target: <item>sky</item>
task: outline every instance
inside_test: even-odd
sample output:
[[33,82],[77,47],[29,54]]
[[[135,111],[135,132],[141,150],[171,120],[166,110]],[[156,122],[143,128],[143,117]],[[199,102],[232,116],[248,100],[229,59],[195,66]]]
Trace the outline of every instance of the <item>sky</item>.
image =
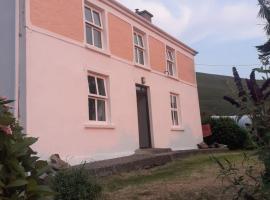
[[186,44],[199,52],[195,59],[196,67],[196,71],[214,74],[228,75],[232,75],[232,66],[236,66],[241,76],[248,77],[252,68],[260,66],[260,62],[258,59],[258,54],[255,46],[262,44],[266,41],[266,37],[263,28],[264,21],[257,17],[259,9],[257,0],[117,0],[121,3],[132,10],[138,9],[142,10],[146,9],[154,15],[153,19],[153,23]]

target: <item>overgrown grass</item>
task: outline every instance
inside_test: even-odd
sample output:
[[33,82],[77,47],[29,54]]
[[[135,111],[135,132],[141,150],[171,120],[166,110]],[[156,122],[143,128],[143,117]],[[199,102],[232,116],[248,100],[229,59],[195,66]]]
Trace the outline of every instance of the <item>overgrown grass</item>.
[[[102,179],[102,184],[107,192],[113,192],[122,189],[126,187],[135,186],[141,186],[148,183],[159,182],[166,182],[175,180],[188,179],[195,173],[202,173],[217,164],[211,159],[210,155],[197,155],[184,159],[175,161],[164,166],[153,168],[154,169],[135,171],[137,172],[125,173],[120,175],[108,177]],[[214,154],[214,156],[220,159],[226,158],[232,161],[240,161],[242,158],[243,152],[237,151],[233,152],[218,154]],[[212,175],[215,176],[215,174]]]

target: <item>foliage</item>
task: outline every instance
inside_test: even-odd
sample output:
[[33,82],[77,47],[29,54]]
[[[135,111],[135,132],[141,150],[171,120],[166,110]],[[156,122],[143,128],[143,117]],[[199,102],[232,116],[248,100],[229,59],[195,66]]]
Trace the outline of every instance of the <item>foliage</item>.
[[265,189],[263,182],[262,176],[258,174],[257,165],[258,165],[257,161],[250,156],[244,153],[240,168],[235,162],[232,162],[226,158],[222,160],[217,158],[213,156],[212,159],[218,164],[219,168],[219,173],[218,178],[221,178],[224,187],[223,194],[229,193],[230,194],[234,194],[233,200],[264,200],[270,199],[270,191]]
[[216,142],[222,144],[228,145],[229,150],[230,149],[243,149],[248,142],[247,140],[249,139],[248,134],[246,130],[238,126],[234,120],[230,118],[224,118],[216,118],[215,119],[211,118],[208,119],[208,123],[211,125],[212,135],[208,137],[205,138],[205,142],[209,145],[210,145]]
[[84,168],[80,168],[76,169],[73,169],[69,170],[61,171],[57,173],[52,182],[52,186],[54,189],[58,194],[55,198],[57,200],[93,200],[97,199],[100,195],[102,190],[101,186],[95,182],[96,181],[92,179]]
[[235,67],[233,69],[235,81],[235,84],[238,91],[238,96],[234,98],[228,97],[223,98],[228,101],[233,105],[239,108],[239,114],[242,115],[246,114],[250,116],[252,120],[252,130],[250,131],[253,139],[259,145],[260,149],[259,154],[260,152],[260,158],[264,161],[265,167],[265,177],[266,185],[269,185],[270,181],[270,80],[267,78],[261,86],[258,85],[255,76],[255,71],[252,71],[250,75],[250,79],[246,79],[246,88],[242,83],[242,82]]
[[22,128],[18,124],[10,111],[10,107],[9,105],[12,101],[0,97],[0,199],[3,200],[42,200],[49,196],[54,195],[51,189],[43,184],[43,181],[40,177],[48,170],[48,166],[46,161],[39,160],[34,151],[29,147],[33,144],[38,140],[36,138],[28,137],[22,133]]
[[[258,0],[260,8],[258,16],[266,21],[264,28],[265,31],[267,36],[270,36],[270,1],[268,0]],[[269,66],[270,47],[270,39],[268,39],[268,40],[265,44],[257,46],[258,52],[259,50],[259,57],[264,65]],[[268,66],[268,70],[270,69]]]

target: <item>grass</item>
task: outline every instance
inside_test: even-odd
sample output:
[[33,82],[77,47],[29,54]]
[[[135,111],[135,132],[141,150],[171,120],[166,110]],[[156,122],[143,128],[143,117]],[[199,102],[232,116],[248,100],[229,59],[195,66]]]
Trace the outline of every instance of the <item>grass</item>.
[[[195,199],[209,194],[209,190],[215,190],[219,187],[221,187],[221,182],[217,180],[218,169],[217,165],[209,155],[197,155],[192,157],[170,163],[164,166],[153,168],[153,169],[137,171],[103,178],[101,181],[105,192],[104,199],[173,199],[190,199],[191,194]],[[243,152],[228,152],[230,153],[216,154],[213,155],[219,159],[223,159],[226,158],[236,163],[241,161],[243,157]]]
[[[235,96],[231,94],[237,94],[237,91],[234,82],[234,78],[230,76],[215,75],[211,74],[201,73],[197,72],[196,75],[198,87],[199,99],[200,105],[200,109],[202,114],[204,113],[208,115],[217,115],[226,116],[235,115],[239,113],[240,112],[229,103],[227,101],[223,100],[224,95],[229,96]],[[243,79],[243,85],[245,85],[245,81]],[[263,82],[259,81],[257,82],[260,84]]]
[[201,73],[196,73],[197,80],[200,105],[201,113],[204,113],[214,115],[234,115],[238,112],[237,111],[233,106],[224,100],[223,101],[223,96],[226,95],[230,96],[233,92],[234,88],[234,82],[233,77],[226,76],[216,75]]

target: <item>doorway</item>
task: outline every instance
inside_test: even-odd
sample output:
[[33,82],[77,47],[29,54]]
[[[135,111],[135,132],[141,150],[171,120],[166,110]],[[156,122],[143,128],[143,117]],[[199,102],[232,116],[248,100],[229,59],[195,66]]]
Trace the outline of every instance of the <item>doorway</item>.
[[150,126],[149,115],[148,95],[148,87],[140,85],[136,85],[137,106],[138,116],[139,137],[139,145],[141,149],[150,148],[152,147],[151,140]]

